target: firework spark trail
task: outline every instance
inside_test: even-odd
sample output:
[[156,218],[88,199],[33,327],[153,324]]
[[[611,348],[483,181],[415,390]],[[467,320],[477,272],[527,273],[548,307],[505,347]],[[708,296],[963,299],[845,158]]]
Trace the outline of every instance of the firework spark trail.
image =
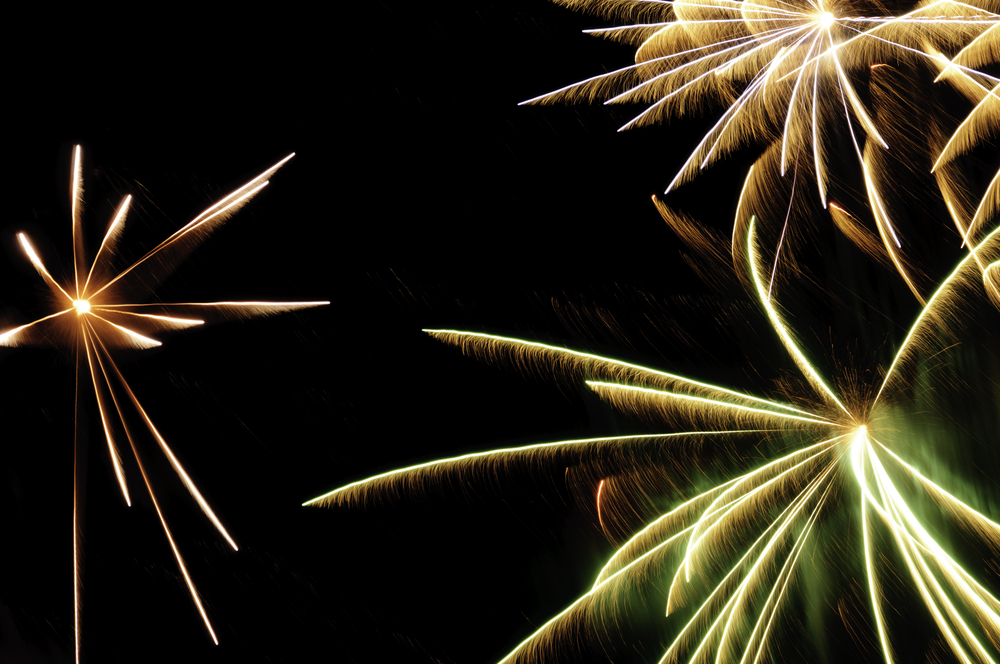
[[499,351],[507,351],[517,355],[514,359],[527,361],[535,357],[544,358],[549,355],[561,362],[566,362],[577,371],[585,367],[594,374],[605,374],[616,380],[640,380],[652,386],[668,388],[683,387],[689,390],[697,390],[721,399],[732,398],[755,403],[831,421],[810,411],[803,410],[774,400],[762,398],[694,380],[686,377],[605,357],[541,343],[520,340],[491,334],[452,330],[438,330],[427,329],[423,331],[444,342],[462,346],[470,352],[491,360]]
[[606,480],[602,479],[599,484],[597,491],[596,502],[597,512],[598,518],[602,531],[606,529],[605,528],[601,514],[601,494]]
[[110,429],[104,401],[95,370],[92,352],[91,332],[87,331],[83,336],[88,365],[104,433],[115,473],[127,505],[131,507],[131,503],[123,470],[121,466],[121,458]]
[[23,249],[28,256],[30,261],[42,277],[45,282],[55,293],[63,295],[72,304],[75,299],[68,294],[52,277],[35,251],[24,233],[18,233],[18,239]]
[[[591,590],[579,598],[562,612],[538,629],[501,660],[501,662],[508,662],[533,641],[541,637],[564,616],[586,599],[614,589],[611,582],[622,577],[627,571],[640,564],[649,560],[651,556],[671,544],[681,541],[680,538],[695,529],[698,522],[675,531],[671,529],[665,538],[613,573],[605,575],[611,563],[637,539],[666,520],[688,511],[695,502],[737,481],[733,480],[692,499],[659,518],[641,531],[618,550],[602,571]],[[775,520],[756,543],[761,542],[768,531],[780,521]],[[718,511],[731,510],[732,503],[718,507]],[[743,502],[747,497],[738,498],[734,503]],[[753,547],[742,559],[744,560],[751,554]],[[735,567],[726,578],[727,579],[736,571]],[[786,508],[783,514],[791,508]]]
[[950,300],[949,296],[953,295],[956,283],[960,283],[967,276],[970,260],[979,254],[996,248],[1000,243],[1000,225],[982,240],[978,246],[970,247],[970,251],[928,300],[907,335],[888,369],[873,403],[877,403],[885,389],[895,377],[895,371],[900,362],[909,356],[927,329],[929,321],[935,317],[945,315]]
[[[822,425],[841,426],[836,424],[831,424],[828,420],[790,415],[762,409],[748,407],[743,405],[724,402],[686,394],[667,392],[639,386],[593,381],[586,381],[587,385],[597,393],[611,400],[619,396],[615,391],[623,391],[628,393],[651,397],[655,399],[678,400],[685,402],[693,402],[703,406],[714,407],[724,410],[735,410],[742,414],[751,414],[757,416],[773,417],[782,420],[792,420]],[[628,403],[632,401],[628,397],[616,399],[616,403]]]
[[956,627],[964,641],[986,661],[993,661],[976,638],[968,624],[961,617],[930,569],[929,562],[939,567],[948,578],[960,601],[970,604],[979,617],[992,624],[995,631],[1000,625],[1000,617],[986,602],[998,605],[997,601],[952,560],[920,524],[889,478],[870,443],[866,433],[862,432],[856,441],[863,451],[857,453],[858,459],[863,454],[869,459],[875,478],[875,484],[879,497],[875,498],[869,489],[862,463],[855,461],[855,472],[863,489],[864,495],[888,525],[925,603],[955,654],[965,661],[970,661],[952,626]]
[[[80,475],[81,469],[79,445],[80,377],[80,364],[78,356],[75,364],[74,399],[73,484],[73,512],[72,516],[73,536],[73,587],[74,609],[73,615],[74,629],[74,655],[76,664],[80,664],[81,644],[81,631],[80,626],[82,583],[80,562],[82,549],[79,510],[81,483]],[[79,356],[79,345],[75,350]]]
[[[180,569],[193,601],[213,641],[218,645],[218,640],[214,630],[201,602],[199,594],[188,572],[178,547],[175,542],[160,508],[131,432],[122,411],[117,397],[102,360],[95,347],[95,355],[101,369],[105,384],[111,395],[124,430],[128,439],[148,492],[156,510],[166,537]],[[114,370],[119,380],[133,398],[129,389],[123,380],[106,349],[102,346],[107,361]],[[85,338],[89,340],[91,335],[95,336],[95,341],[100,345],[100,340],[95,335],[92,326],[88,323]],[[236,550],[236,546],[220,524],[219,529]],[[95,377],[95,391],[97,386]],[[137,408],[138,403],[134,402]]]
[[82,223],[83,188],[82,165],[82,149],[80,145],[76,145],[74,149],[70,187],[72,239],[74,262],[74,284],[75,300],[86,299],[81,290],[81,273],[85,268],[86,259],[84,249]]
[[[766,481],[747,492],[738,500],[730,503],[733,507],[751,498],[757,493],[821,456],[832,447],[834,443],[845,436],[839,436],[816,444],[797,451],[781,459],[767,464],[761,468],[738,479],[732,487],[719,495],[708,507],[699,519],[691,536],[685,555],[683,566],[687,581],[690,581],[690,565],[692,554],[710,530],[720,523],[722,519],[718,519],[709,526],[703,529],[703,525],[713,513],[712,509],[733,492],[774,466],[807,452],[811,452],[816,448],[823,448],[814,454],[786,469],[776,476]],[[668,596],[668,614],[671,600]]]
[[127,195],[119,206],[93,261],[83,288],[84,293],[86,293],[95,269],[99,264],[101,258],[105,255],[109,256],[113,255],[116,244],[121,235],[128,209],[132,199],[131,195]]
[[759,274],[760,270],[758,254],[755,241],[755,217],[752,217],[748,233],[748,250],[750,273],[758,296],[758,300],[764,308],[770,320],[772,327],[779,336],[786,349],[806,378],[821,396],[837,405],[844,414],[853,417],[846,407],[822,378],[806,357],[793,338],[792,334],[775,307],[774,303],[771,298],[766,296],[763,284]]
[[[68,344],[74,348],[76,363],[75,410],[75,437],[79,437],[82,371],[89,373],[112,466],[127,506],[131,503],[120,453],[115,441],[115,431],[120,427],[125,434],[187,588],[213,642],[219,641],[156,497],[111,377],[115,378],[164,455],[201,510],[234,551],[238,547],[152,421],[113,360],[111,349],[122,347],[144,349],[162,345],[160,341],[145,335],[150,331],[177,330],[202,325],[206,321],[174,314],[174,310],[198,309],[202,312],[243,319],[327,305],[330,301],[275,302],[253,301],[227,301],[203,303],[148,303],[120,301],[120,290],[108,288],[135,273],[135,269],[183,239],[201,241],[208,233],[193,235],[197,230],[209,231],[231,216],[267,184],[267,179],[294,155],[290,155],[212,205],[120,273],[108,275],[132,200],[127,195],[118,207],[91,264],[87,267],[83,228],[83,200],[82,149],[74,147],[70,181],[71,219],[74,263],[72,285],[66,288],[54,279],[23,232],[17,237],[28,259],[58,300],[71,306],[0,334],[0,346]],[[81,596],[80,467],[78,440],[74,439],[73,565],[74,603],[74,647],[77,664],[81,656]],[[104,394],[110,395],[117,418],[113,419]],[[131,310],[141,307],[156,307],[155,313]]]
[[295,155],[292,153],[256,177],[205,210],[184,226],[96,291],[90,297],[96,296],[162,250],[179,240],[193,231],[211,221],[215,224],[222,223],[268,184],[267,179]]
[[[941,151],[931,170],[936,173],[940,167],[954,160],[959,156],[970,151],[1000,129],[1000,84],[988,90],[979,84],[973,95],[981,94],[981,98],[955,131]],[[988,185],[962,236],[962,247],[969,245],[971,236],[1000,210],[1000,168]],[[944,76],[948,69],[947,65],[939,77]],[[955,76],[950,76],[948,80],[955,82]]]
[[[135,408],[140,415],[184,485],[213,525],[232,547],[234,551],[238,550],[237,545],[223,526],[177,458],[142,407],[134,393],[116,366],[111,360],[107,350],[98,337],[96,342],[101,346],[116,377],[127,393]],[[93,332],[93,326],[88,322],[89,329]]]
[[759,433],[768,430],[754,429],[724,430],[603,437],[552,442],[469,454],[427,462],[387,472],[348,484],[302,503],[303,506],[331,506],[355,500],[362,500],[369,489],[390,486],[393,480],[412,477],[421,472],[433,474],[451,467],[457,467],[474,460],[488,460],[505,457],[523,461],[527,461],[533,453],[542,452],[550,453],[597,446],[603,443],[614,443],[623,444],[631,441],[654,440],[681,437],[685,438],[714,435],[729,435],[745,433]]

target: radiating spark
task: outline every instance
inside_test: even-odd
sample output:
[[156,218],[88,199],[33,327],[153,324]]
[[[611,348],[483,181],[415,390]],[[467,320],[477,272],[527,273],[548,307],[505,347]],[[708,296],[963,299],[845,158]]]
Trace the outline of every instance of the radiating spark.
[[[174,469],[199,506],[222,536],[226,539],[234,551],[238,550],[238,546],[223,526],[173,452],[142,407],[134,393],[122,376],[117,367],[112,362],[111,366],[117,378],[128,394],[133,404],[143,419],[147,427],[152,434]],[[98,339],[103,351],[107,354],[107,350]]]
[[63,315],[75,309],[70,308],[44,317],[32,322],[7,331],[0,334],[0,345],[5,346],[11,346],[18,345],[14,340],[17,334],[36,325]]
[[806,415],[814,415],[814,413],[793,407],[779,402],[741,393],[721,387],[693,380],[689,378],[587,353],[580,352],[536,342],[530,342],[502,336],[464,331],[423,329],[424,332],[445,340],[450,336],[478,341],[496,342],[513,345],[518,348],[537,350],[559,356],[565,356],[585,362],[606,366],[613,370],[621,369],[635,372],[639,375],[647,376],[651,380],[663,380],[670,384],[676,383],[680,385],[697,388],[763,404]]
[[[80,466],[78,438],[79,434],[79,426],[75,424],[74,429],[73,462],[73,579],[74,611],[73,617],[74,625],[74,654],[76,664],[80,664],[81,646],[81,632],[80,627],[82,582],[80,572],[80,540],[81,536],[79,514],[80,490]],[[74,422],[79,424],[80,384],[80,373],[81,369],[78,357],[75,368],[74,395]]]
[[[181,329],[204,324],[204,320],[175,315],[174,311],[196,308],[223,317],[247,318],[327,305],[330,301],[277,302],[250,301],[242,302],[181,303],[129,302],[121,298],[130,288],[109,288],[115,284],[146,289],[140,269],[157,253],[160,266],[169,262],[160,251],[185,238],[195,241],[204,239],[205,233],[193,235],[198,229],[211,230],[230,216],[269,183],[267,179],[291,158],[292,154],[216,202],[141,258],[116,275],[107,275],[132,197],[127,195],[117,210],[88,269],[83,232],[83,182],[82,149],[74,147],[70,183],[70,209],[74,263],[72,285],[65,287],[53,278],[23,232],[17,238],[31,263],[58,298],[70,307],[0,333],[0,346],[43,344],[70,345],[76,352],[76,430],[80,427],[81,371],[87,366],[114,472],[127,506],[131,503],[115,432],[124,431],[167,540],[196,609],[214,643],[218,644],[217,635],[163,514],[123,408],[129,402],[147,430],[203,513],[235,552],[238,547],[144,409],[112,358],[112,350],[118,347],[151,348],[162,344],[145,334],[146,329]],[[74,440],[74,494],[73,517],[74,648],[77,664],[82,653],[80,620],[82,583],[80,575],[81,537],[79,515],[79,440]],[[156,307],[155,314],[133,310],[142,307]],[[122,389],[128,396],[127,403],[122,403],[117,393]],[[115,410],[107,406],[106,395],[110,396]],[[108,319],[118,317],[129,326]]]
[[85,351],[97,402],[103,428],[115,474],[127,505],[131,507],[131,503],[121,463],[120,455],[114,442],[95,370],[92,354],[92,342],[90,336],[90,329],[85,328],[84,332],[85,344]]
[[837,405],[845,415],[852,415],[807,359],[793,339],[790,332],[775,308],[770,297],[766,297],[762,281],[759,276],[758,255],[756,248],[754,231],[755,217],[752,217],[748,234],[749,268],[760,302],[767,313],[773,328],[778,334],[785,347],[807,379],[817,390],[822,395]]
[[112,253],[115,240],[120,234],[132,197],[128,194],[123,200],[116,212],[113,220],[108,229],[95,257],[90,269],[82,292],[86,294],[95,268],[107,248],[108,254]]
[[[218,639],[203,606],[196,588],[187,570],[182,556],[174,540],[160,508],[151,484],[127,423],[122,413],[119,403],[107,374],[104,363],[99,354],[95,353],[108,389],[111,394],[123,426],[150,497],[157,512],[160,522],[190,594],[205,625],[214,643],[218,646]],[[108,362],[118,372],[109,355],[106,355]],[[90,333],[93,333],[93,327],[88,325]],[[121,374],[117,376],[121,381]],[[107,349],[102,348],[106,354]],[[127,385],[123,384],[128,389]]]
[[369,485],[383,483],[394,478],[416,475],[416,471],[429,470],[433,471],[443,467],[454,466],[475,459],[487,459],[504,455],[517,455],[572,446],[584,446],[592,443],[625,442],[635,440],[646,440],[707,435],[728,435],[762,431],[758,429],[746,429],[748,430],[708,431],[590,438],[546,443],[468,454],[446,459],[437,460],[390,471],[348,484],[304,502],[301,506],[324,505],[332,504],[337,500],[348,499],[343,497]]
[[82,199],[83,195],[82,160],[82,148],[77,144],[74,148],[70,189],[72,236],[74,281],[74,291],[78,300],[84,297],[81,291],[81,283],[80,274],[85,262],[81,216]]
[[169,323],[178,327],[187,327],[204,324],[202,320],[162,316],[151,314],[143,314],[121,310],[110,307],[101,307],[96,311],[105,311],[117,314],[133,316],[141,318]]
[[791,415],[719,401],[681,393],[671,393],[639,386],[618,384],[595,381],[586,381],[586,384],[597,391],[606,390],[610,391],[621,390],[640,393],[646,395],[668,399],[677,399],[694,402],[707,406],[715,406],[726,409],[733,409],[770,417],[795,420],[817,424],[839,426],[826,420]]
[[976,248],[970,248],[970,252],[943,282],[934,294],[928,300],[926,305],[922,310],[908,333],[885,375],[881,386],[875,398],[876,403],[886,387],[894,377],[894,372],[899,362],[913,350],[913,339],[923,330],[929,316],[939,309],[938,302],[946,297],[952,290],[953,284],[967,268],[971,259],[976,256],[978,252],[989,245],[995,238],[1000,239],[1000,226],[997,226]]
[[[134,331],[111,322],[104,318],[95,314],[91,313],[92,316],[117,329],[125,334],[134,341],[137,348],[148,348],[163,345],[159,341],[144,336]],[[80,311],[81,307],[78,307],[78,313],[85,313]]]
[[132,265],[110,280],[92,294],[96,295],[112,285],[165,248],[176,242],[193,231],[209,222],[220,223],[265,187],[268,183],[267,179],[294,156],[293,152],[249,182],[243,185],[220,200],[202,212],[180,229],[159,244]]
[[78,299],[72,297],[53,279],[36,253],[24,233],[18,233],[18,239],[23,249],[28,256],[30,261],[43,278],[44,281],[55,291],[62,294],[66,299],[72,303]]

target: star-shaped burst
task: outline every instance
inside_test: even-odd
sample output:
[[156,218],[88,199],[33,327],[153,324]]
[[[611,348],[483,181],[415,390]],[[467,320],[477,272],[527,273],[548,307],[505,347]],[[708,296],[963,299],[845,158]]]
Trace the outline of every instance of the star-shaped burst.
[[[77,383],[76,396],[78,409],[87,375],[92,384],[112,465],[125,502],[131,506],[128,483],[119,448],[127,441],[195,606],[215,644],[219,642],[160,507],[136,441],[142,432],[135,430],[135,421],[141,421],[208,519],[235,551],[238,547],[143,408],[113,359],[113,350],[121,348],[148,349],[162,344],[151,336],[157,332],[183,329],[203,324],[207,316],[247,318],[330,304],[326,301],[290,302],[242,302],[180,303],[142,302],[191,250],[267,185],[269,177],[295,155],[291,154],[206,209],[121,272],[113,270],[113,261],[132,198],[127,195],[118,207],[99,247],[88,265],[82,225],[82,150],[76,145],[73,155],[70,191],[74,265],[71,283],[61,284],[50,274],[24,232],[17,235],[20,245],[53,294],[58,311],[0,334],[0,346],[55,345],[75,350]],[[74,620],[76,661],[80,660],[80,606],[81,602],[79,504],[79,463],[75,458],[74,501]],[[130,426],[126,411],[131,408],[137,417]]]

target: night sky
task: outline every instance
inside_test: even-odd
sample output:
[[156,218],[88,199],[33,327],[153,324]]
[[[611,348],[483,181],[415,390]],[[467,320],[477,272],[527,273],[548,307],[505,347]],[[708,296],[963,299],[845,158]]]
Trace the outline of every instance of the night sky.
[[[479,330],[568,345],[752,389],[754,377],[735,367],[732,349],[712,350],[710,314],[677,319],[676,297],[699,298],[708,291],[679,255],[681,245],[652,205],[707,126],[698,120],[618,134],[633,108],[516,106],[525,99],[632,61],[630,49],[579,33],[602,22],[538,0],[417,4],[394,0],[355,6],[334,17],[287,10],[229,15],[133,17],[120,33],[112,16],[84,15],[69,26],[40,28],[30,51],[58,54],[13,72],[4,92],[8,111],[0,236],[0,318],[3,330],[48,312],[45,287],[16,244],[15,233],[27,231],[54,272],[69,271],[68,160],[73,143],[84,145],[88,238],[95,247],[120,196],[141,193],[144,206],[130,215],[122,250],[165,237],[217,198],[291,152],[297,153],[252,203],[212,235],[154,295],[161,300],[331,300],[330,307],[164,335],[162,348],[119,355],[124,375],[242,549],[234,554],[216,534],[164,462],[153,471],[159,497],[221,641],[214,647],[197,616],[148,499],[124,508],[91,401],[84,411],[88,457],[83,632],[85,662],[495,661],[584,590],[613,549],[590,512],[574,502],[560,467],[530,469],[353,510],[302,509],[301,502],[348,482],[406,465],[463,453],[556,440],[651,431],[649,424],[611,410],[583,388],[475,361],[421,333],[422,327]],[[72,506],[73,354],[54,349],[0,349],[4,390],[0,452],[0,660],[72,662],[71,510]],[[705,182],[673,193],[667,201],[726,233],[752,151],[713,168]],[[133,495],[143,493],[138,476],[129,482]]]

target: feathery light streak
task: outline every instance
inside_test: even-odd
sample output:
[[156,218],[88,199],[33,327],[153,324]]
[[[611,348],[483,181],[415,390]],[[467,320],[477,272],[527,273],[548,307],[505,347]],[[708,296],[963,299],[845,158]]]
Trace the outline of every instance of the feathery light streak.
[[[227,219],[269,183],[267,179],[294,155],[288,156],[210,207],[117,275],[110,270],[117,243],[122,234],[132,197],[127,195],[118,208],[88,269],[83,228],[83,156],[80,146],[74,146],[70,186],[73,253],[73,280],[64,287],[51,275],[23,232],[17,237],[27,257],[65,309],[1,333],[0,346],[58,345],[73,349],[76,363],[76,389],[74,418],[78,430],[85,382],[93,389],[110,458],[125,504],[131,506],[125,470],[116,438],[123,432],[192,600],[214,644],[219,640],[163,513],[137,445],[138,433],[126,422],[129,403],[207,519],[235,552],[239,548],[146,412],[113,359],[113,350],[120,348],[152,348],[162,344],[150,334],[199,326],[206,321],[177,315],[197,310],[214,315],[217,319],[232,318],[242,319],[326,305],[329,301],[279,302],[262,301],[194,303],[136,302],[129,296],[150,294],[149,282],[158,283],[164,270],[172,269],[179,256],[169,254],[169,249],[189,249],[206,238],[210,231]],[[75,659],[79,663],[81,655],[81,598],[80,553],[82,546],[78,505],[80,501],[79,454],[74,440],[73,566]],[[145,313],[144,307],[153,307],[157,313]]]

